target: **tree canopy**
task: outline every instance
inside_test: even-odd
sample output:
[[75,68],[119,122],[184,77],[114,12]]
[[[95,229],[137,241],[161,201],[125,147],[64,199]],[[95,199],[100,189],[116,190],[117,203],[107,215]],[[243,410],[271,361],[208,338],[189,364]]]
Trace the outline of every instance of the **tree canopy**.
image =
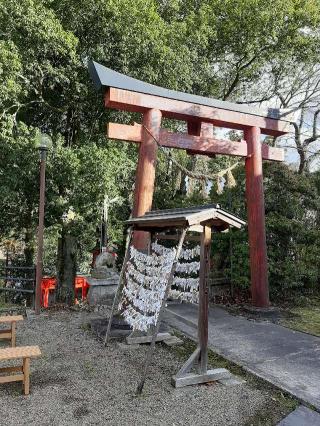
[[[319,41],[320,6],[318,0],[276,0],[271,4],[265,0],[243,0],[235,2],[230,0],[61,0],[0,0],[0,73],[2,80],[0,91],[0,137],[2,149],[0,157],[1,195],[0,237],[14,236],[25,242],[27,263],[33,259],[38,205],[38,154],[34,145],[36,131],[47,132],[53,137],[54,148],[48,155],[46,213],[46,246],[50,253],[46,258],[51,270],[55,269],[55,253],[50,251],[66,233],[76,237],[80,259],[87,259],[87,254],[95,243],[95,230],[100,221],[102,203],[105,196],[118,197],[122,202],[111,208],[110,218],[111,239],[122,245],[122,220],[130,215],[137,154],[135,146],[105,140],[105,125],[108,120],[128,122],[138,117],[132,114],[104,110],[101,94],[96,93],[87,70],[88,60],[93,59],[115,70],[151,83],[172,89],[244,103],[280,106],[298,112],[298,121],[290,140],[281,142],[295,147],[299,157],[299,172],[306,175],[306,192],[315,190],[315,180],[308,176],[310,163],[318,158],[319,74]],[[166,207],[191,204],[195,199],[207,202],[197,185],[186,195],[185,177],[167,159],[159,155],[155,206]],[[225,159],[195,160],[180,152],[178,161],[191,168],[208,168],[216,171],[225,164]],[[276,194],[279,182],[287,185],[284,176],[296,176],[289,168],[275,167],[266,188]],[[294,246],[306,250],[308,238],[302,231],[302,241],[295,241]],[[281,230],[268,224],[272,238],[280,238]],[[295,183],[285,196],[289,197],[301,180],[292,177]],[[67,224],[63,219],[71,210],[75,215]],[[216,200],[217,194],[212,191],[210,197]],[[167,122],[167,126],[175,127],[177,123]],[[319,196],[315,191],[310,198]],[[277,253],[285,249],[283,244]],[[289,218],[284,214],[286,225]],[[287,279],[293,275],[286,272]]]

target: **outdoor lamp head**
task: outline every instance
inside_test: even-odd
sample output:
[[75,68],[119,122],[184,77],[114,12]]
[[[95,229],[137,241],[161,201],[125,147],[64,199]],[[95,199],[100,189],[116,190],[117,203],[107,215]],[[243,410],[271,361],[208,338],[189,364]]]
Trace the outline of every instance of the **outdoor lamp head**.
[[46,134],[42,133],[39,133],[36,137],[36,144],[37,146],[40,151],[46,151],[52,147],[52,140],[50,136]]

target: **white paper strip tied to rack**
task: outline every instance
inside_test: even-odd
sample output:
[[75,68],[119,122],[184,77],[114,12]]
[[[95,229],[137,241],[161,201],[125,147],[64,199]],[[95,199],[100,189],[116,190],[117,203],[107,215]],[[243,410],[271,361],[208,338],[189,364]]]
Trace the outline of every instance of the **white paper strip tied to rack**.
[[[156,324],[162,300],[164,296],[167,279],[176,252],[176,248],[167,248],[157,243],[152,244],[153,253],[150,256],[140,252],[133,247],[130,247],[130,259],[127,264],[126,279],[126,284],[123,289],[122,296],[119,307],[123,312],[123,316],[128,323],[134,330],[147,331],[149,327]],[[193,303],[198,303],[198,294],[199,280],[198,278],[175,276],[173,283],[173,288],[170,292],[170,298]],[[179,262],[176,269],[177,273],[188,274],[197,274],[200,266],[200,262]],[[194,247],[196,248],[183,250],[180,255],[180,259],[192,260],[200,255],[200,247]]]
[[147,331],[152,326],[156,324],[164,295],[169,273],[171,269],[175,253],[173,250],[169,251],[162,255],[158,255],[155,253],[148,255],[140,252],[133,247],[130,247],[130,258],[127,263],[126,278],[126,283],[122,292],[122,296],[119,307],[123,312],[123,316],[133,330]]
[[[194,261],[195,258],[199,258],[200,254],[200,245],[193,248],[182,250],[178,260],[180,260],[177,266],[173,282],[173,287],[170,291],[169,296],[172,299],[193,303],[198,303],[199,297],[199,279],[198,275],[200,266],[200,261]],[[152,244],[152,250],[159,255],[164,255],[176,249],[167,248],[157,242]],[[193,277],[187,276],[184,275],[193,275]],[[181,260],[187,261],[182,263]],[[182,274],[185,276],[178,276]],[[194,275],[197,275],[196,279]]]
[[[200,256],[200,247],[199,245],[191,249],[183,249],[179,257],[179,259],[190,260]],[[155,241],[152,245],[152,250],[159,255],[165,255],[163,254],[169,253],[176,250],[175,248],[167,248]]]

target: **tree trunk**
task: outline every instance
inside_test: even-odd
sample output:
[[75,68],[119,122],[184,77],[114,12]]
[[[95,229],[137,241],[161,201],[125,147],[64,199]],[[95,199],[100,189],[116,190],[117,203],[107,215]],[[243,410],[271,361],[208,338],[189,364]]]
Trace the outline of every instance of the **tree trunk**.
[[25,265],[30,266],[34,265],[35,245],[35,235],[34,230],[30,229],[26,229],[24,239],[24,251]]
[[300,159],[299,164],[298,173],[301,174],[304,172],[306,164],[306,157],[305,153],[303,149],[301,149],[298,151]]
[[[190,196],[192,195],[195,189],[196,184],[196,180],[189,177],[188,180],[187,191],[187,195]],[[195,155],[193,155],[191,159],[191,171],[194,172],[196,171],[197,163],[197,156]]]
[[181,172],[180,178],[179,193],[182,195],[186,195],[187,191],[186,184],[186,177],[185,173],[183,173]]
[[65,303],[71,306],[74,302],[75,296],[74,284],[76,273],[77,266],[76,259],[76,239],[73,235],[68,234],[63,231],[61,237],[58,241],[57,268],[57,281],[56,298],[57,302]]

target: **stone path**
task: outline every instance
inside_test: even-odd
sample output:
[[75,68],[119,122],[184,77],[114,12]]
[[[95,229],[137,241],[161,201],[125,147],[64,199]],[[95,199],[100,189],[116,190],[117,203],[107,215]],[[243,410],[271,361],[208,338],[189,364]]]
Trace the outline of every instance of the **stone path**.
[[[215,352],[232,361],[242,366],[247,370],[285,390],[301,400],[312,405],[320,412],[320,338],[296,331],[265,321],[258,322],[250,321],[243,317],[233,316],[221,308],[217,307],[209,309],[209,345]],[[197,339],[197,306],[188,304],[172,304],[166,308],[165,321],[173,327],[179,329],[193,339]]]
[[300,406],[281,421],[277,426],[320,426],[320,414],[319,414],[314,411],[309,409],[309,408],[302,406]]

